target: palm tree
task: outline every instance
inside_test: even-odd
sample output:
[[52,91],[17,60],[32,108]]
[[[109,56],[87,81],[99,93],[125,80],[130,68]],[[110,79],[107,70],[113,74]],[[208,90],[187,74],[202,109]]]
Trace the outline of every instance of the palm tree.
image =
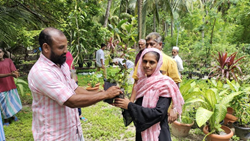
[[112,0],[108,0],[107,8],[106,11],[104,23],[103,27],[107,27],[109,15],[110,8],[111,6]]
[[142,37],[142,12],[143,4],[143,0],[137,0],[138,4],[138,38],[141,39]]

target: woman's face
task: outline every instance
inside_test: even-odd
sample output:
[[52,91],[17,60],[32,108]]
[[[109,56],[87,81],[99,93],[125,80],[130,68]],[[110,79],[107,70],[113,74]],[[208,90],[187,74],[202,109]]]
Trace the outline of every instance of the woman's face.
[[147,76],[151,76],[152,75],[156,68],[158,63],[156,58],[155,54],[148,52],[150,53],[146,53],[143,57],[142,59],[142,63],[143,69],[144,71]]

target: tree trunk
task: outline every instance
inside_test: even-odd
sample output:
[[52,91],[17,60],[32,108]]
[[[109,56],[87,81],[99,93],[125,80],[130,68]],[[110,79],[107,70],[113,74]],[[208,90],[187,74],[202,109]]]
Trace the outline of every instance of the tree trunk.
[[142,12],[143,4],[143,0],[137,0],[138,4],[138,40],[142,38]]
[[171,18],[171,37],[173,37],[173,32],[174,28],[173,30],[174,26],[173,28],[174,24],[173,26],[174,22],[173,15]]
[[203,49],[204,41],[204,27],[205,21],[205,17],[204,15],[202,19],[203,23],[202,34],[202,47]]
[[168,27],[167,22],[165,22],[164,27],[165,35],[164,36],[164,40],[166,36],[167,38],[168,32]]
[[112,1],[113,0],[108,0],[107,9],[106,10],[105,19],[103,27],[107,27],[109,15],[111,5]]
[[156,14],[154,12],[153,19],[153,29],[154,27],[153,31],[156,32]]

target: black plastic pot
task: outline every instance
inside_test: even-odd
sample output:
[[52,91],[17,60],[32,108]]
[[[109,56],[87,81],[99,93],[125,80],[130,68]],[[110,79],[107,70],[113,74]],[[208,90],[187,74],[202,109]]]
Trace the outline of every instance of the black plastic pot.
[[83,63],[79,63],[78,61],[79,68],[82,68],[83,67]]
[[88,68],[92,66],[92,62],[90,61],[91,62],[87,62],[87,66]]
[[235,127],[235,132],[236,136],[241,137],[239,138],[245,141],[249,140],[250,138],[250,128],[248,127],[240,127],[238,126],[238,122],[234,122],[236,123],[233,123],[234,129]]
[[[122,93],[121,94],[113,98],[109,99],[105,99],[104,102],[106,102],[110,104],[113,104],[114,102],[114,98],[124,98],[124,93]],[[104,90],[106,90],[111,87],[114,86],[118,85],[115,83],[111,83],[107,81],[104,81]],[[120,89],[124,92],[124,89],[122,88]]]

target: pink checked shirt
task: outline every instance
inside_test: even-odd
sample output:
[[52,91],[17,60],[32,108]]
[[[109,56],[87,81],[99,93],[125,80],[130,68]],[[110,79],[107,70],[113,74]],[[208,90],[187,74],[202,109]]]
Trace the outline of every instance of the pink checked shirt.
[[30,71],[28,78],[29,87],[32,93],[33,99],[32,107],[33,113],[33,117],[32,128],[33,136],[35,141],[39,140],[46,141],[76,141],[81,134],[82,136],[82,130],[77,108],[71,108],[63,105],[71,96],[75,94],[74,90],[78,87],[74,81],[74,80],[70,78],[70,73],[68,65],[66,63],[61,66],[61,68],[48,59],[41,53],[40,57]]

